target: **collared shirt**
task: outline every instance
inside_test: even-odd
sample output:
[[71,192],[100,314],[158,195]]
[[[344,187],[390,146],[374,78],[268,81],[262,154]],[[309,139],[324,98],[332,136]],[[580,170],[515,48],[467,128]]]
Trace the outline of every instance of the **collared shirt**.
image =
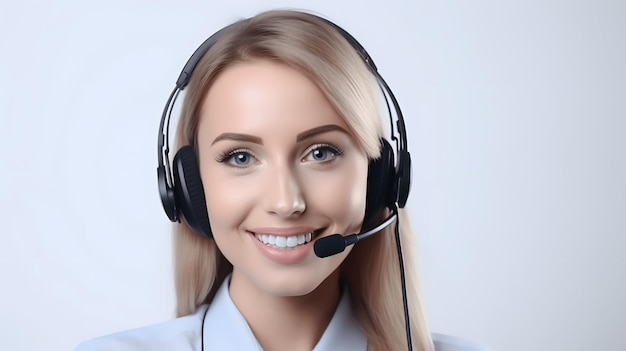
[[[149,350],[154,351],[200,351],[204,342],[204,351],[263,351],[246,321],[233,302],[228,291],[228,279],[226,279],[216,294],[211,305],[201,305],[194,314],[175,319],[171,321],[151,326],[125,331],[94,339],[79,345],[76,351],[102,351],[106,350],[127,351]],[[330,323],[313,351],[367,351],[367,337],[360,328],[351,311],[349,294],[344,291]],[[432,334],[436,351],[487,351],[489,350],[466,340],[441,334]]]
[[[213,302],[206,315],[204,330],[204,336],[205,350],[240,350],[263,351],[245,320],[232,301],[228,292],[227,284],[222,284],[215,297]],[[367,338],[352,315],[348,293],[343,293],[339,303],[329,324],[313,351],[334,351],[338,350],[357,351],[367,351]],[[237,331],[236,337],[231,330]]]

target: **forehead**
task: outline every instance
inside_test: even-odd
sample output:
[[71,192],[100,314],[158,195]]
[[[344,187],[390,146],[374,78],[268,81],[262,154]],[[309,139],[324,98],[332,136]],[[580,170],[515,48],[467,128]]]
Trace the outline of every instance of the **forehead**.
[[210,137],[225,132],[245,133],[255,135],[298,134],[305,130],[323,125],[332,124],[350,130],[343,119],[313,81],[296,69],[284,64],[266,60],[257,60],[232,65],[219,75],[209,90],[201,108],[199,128],[199,137]]

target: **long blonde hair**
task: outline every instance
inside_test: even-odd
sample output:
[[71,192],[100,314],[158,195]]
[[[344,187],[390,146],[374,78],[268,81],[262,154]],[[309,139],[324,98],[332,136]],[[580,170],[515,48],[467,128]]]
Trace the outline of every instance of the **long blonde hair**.
[[[177,149],[187,144],[196,146],[199,112],[205,96],[218,75],[234,63],[258,59],[274,60],[291,66],[306,75],[315,83],[346,122],[355,137],[370,159],[379,157],[379,140],[383,133],[381,119],[378,112],[378,99],[375,79],[357,52],[336,30],[316,16],[296,11],[270,11],[235,23],[223,30],[216,41],[199,62],[188,85],[176,136]],[[385,231],[356,245],[339,269],[350,293],[354,314],[368,338],[368,350],[381,351],[406,349],[406,343],[400,274],[393,227],[388,227]],[[184,222],[173,225],[175,280],[177,300],[177,317],[194,313],[199,305],[211,302],[217,290],[225,278],[232,270],[232,266],[220,252],[214,241],[196,234]],[[432,351],[432,343],[417,290],[412,236],[405,211],[400,211],[400,233],[404,254],[413,344],[416,350]]]

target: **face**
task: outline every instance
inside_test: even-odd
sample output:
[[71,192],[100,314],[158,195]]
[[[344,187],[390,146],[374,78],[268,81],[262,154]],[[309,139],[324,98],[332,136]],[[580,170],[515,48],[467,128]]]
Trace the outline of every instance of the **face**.
[[202,106],[198,130],[198,155],[211,227],[217,247],[233,265],[232,287],[236,283],[258,291],[278,296],[302,296],[313,291],[338,268],[350,251],[351,246],[342,253],[322,259],[314,255],[313,244],[316,239],[337,233],[352,234],[360,229],[364,215],[368,161],[364,151],[357,144],[347,125],[312,81],[298,71],[284,64],[261,60],[236,64],[221,73],[210,89]]

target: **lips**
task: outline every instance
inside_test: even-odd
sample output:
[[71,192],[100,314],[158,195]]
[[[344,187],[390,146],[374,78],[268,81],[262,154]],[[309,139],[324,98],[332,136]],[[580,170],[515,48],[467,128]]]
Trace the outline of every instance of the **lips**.
[[286,265],[297,264],[307,259],[312,251],[313,242],[325,229],[318,229],[308,226],[301,226],[299,227],[272,227],[252,228],[247,231],[255,245],[260,251],[264,255],[271,260],[279,264]]

